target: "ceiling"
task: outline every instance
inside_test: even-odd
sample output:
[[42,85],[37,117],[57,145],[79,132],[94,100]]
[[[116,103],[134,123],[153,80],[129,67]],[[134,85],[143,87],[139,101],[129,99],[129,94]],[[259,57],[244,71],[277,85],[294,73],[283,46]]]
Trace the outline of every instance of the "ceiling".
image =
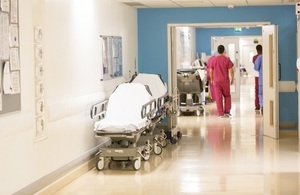
[[138,8],[178,8],[199,7],[224,7],[232,8],[236,6],[261,6],[282,5],[295,5],[299,0],[117,0],[115,1],[121,2],[133,7]]

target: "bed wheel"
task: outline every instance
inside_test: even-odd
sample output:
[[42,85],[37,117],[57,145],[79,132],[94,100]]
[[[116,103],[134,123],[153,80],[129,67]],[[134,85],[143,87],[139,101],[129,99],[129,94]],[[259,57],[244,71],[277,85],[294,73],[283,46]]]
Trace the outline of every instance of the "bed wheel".
[[177,143],[177,139],[173,137],[170,139],[170,141],[173,145]]
[[196,115],[199,116],[203,115],[204,111],[203,107],[202,106],[198,108],[196,112]]
[[162,148],[165,148],[167,145],[167,141],[165,140],[163,140],[160,144]]
[[153,150],[154,154],[159,155],[162,153],[162,147],[161,146],[156,144],[157,145],[155,145]]
[[97,170],[99,171],[103,170],[104,166],[104,158],[102,157],[100,157],[97,162],[96,165]]
[[113,161],[110,161],[108,165],[109,170],[110,169],[113,169]]
[[137,159],[133,160],[133,169],[135,170],[139,170],[141,166],[141,160],[140,159]]
[[144,150],[142,152],[142,159],[146,161],[150,159],[150,153],[148,151]]
[[179,130],[177,133],[177,138],[180,139],[182,138],[182,134]]

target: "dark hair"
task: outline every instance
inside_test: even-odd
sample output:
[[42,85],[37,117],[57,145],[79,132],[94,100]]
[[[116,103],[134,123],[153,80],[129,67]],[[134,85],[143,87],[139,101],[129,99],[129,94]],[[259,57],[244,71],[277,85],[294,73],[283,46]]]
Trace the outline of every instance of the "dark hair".
[[225,49],[226,48],[222,45],[219,45],[217,49],[219,54],[220,54],[224,53]]
[[262,50],[262,44],[261,46],[260,44],[256,46],[256,48],[257,52],[261,52]]

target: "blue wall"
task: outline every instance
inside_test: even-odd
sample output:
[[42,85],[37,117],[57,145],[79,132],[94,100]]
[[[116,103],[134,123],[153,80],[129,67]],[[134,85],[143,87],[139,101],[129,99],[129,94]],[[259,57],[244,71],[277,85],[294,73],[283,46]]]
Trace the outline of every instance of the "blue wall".
[[[168,81],[167,24],[194,23],[210,23],[233,22],[270,22],[278,25],[279,62],[281,63],[281,80],[292,80],[296,81],[297,77],[295,64],[296,64],[297,55],[296,50],[296,28],[297,28],[295,12],[295,6],[259,6],[255,7],[236,7],[233,9],[228,9],[227,7],[209,8],[186,8],[152,9],[138,9],[138,66],[139,72],[156,73],[161,74],[164,80]],[[297,92],[293,93],[280,93],[280,122],[298,121],[298,111]]]

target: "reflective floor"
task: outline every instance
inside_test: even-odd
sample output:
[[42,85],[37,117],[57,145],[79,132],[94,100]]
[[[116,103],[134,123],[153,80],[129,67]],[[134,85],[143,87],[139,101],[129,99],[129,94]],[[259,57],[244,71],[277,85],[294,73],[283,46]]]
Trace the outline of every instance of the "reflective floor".
[[128,194],[155,195],[164,194],[169,195],[173,194],[238,195],[300,195],[300,161],[299,144],[297,136],[281,135],[279,141],[263,136],[261,113],[254,110],[254,77],[241,77],[241,98],[233,100],[232,111],[233,118],[217,119],[216,105],[208,102],[205,106],[204,115],[199,117],[191,115],[178,117],[178,128],[183,135],[179,142],[173,145],[169,143],[161,155],[152,155],[148,161],[143,161],[140,170],[134,171],[131,164],[113,164],[109,170],[106,166],[101,172],[95,168],[83,175],[67,186],[56,193],[56,195],[71,194],[83,194],[88,195],[99,194],[103,195],[118,194]]

